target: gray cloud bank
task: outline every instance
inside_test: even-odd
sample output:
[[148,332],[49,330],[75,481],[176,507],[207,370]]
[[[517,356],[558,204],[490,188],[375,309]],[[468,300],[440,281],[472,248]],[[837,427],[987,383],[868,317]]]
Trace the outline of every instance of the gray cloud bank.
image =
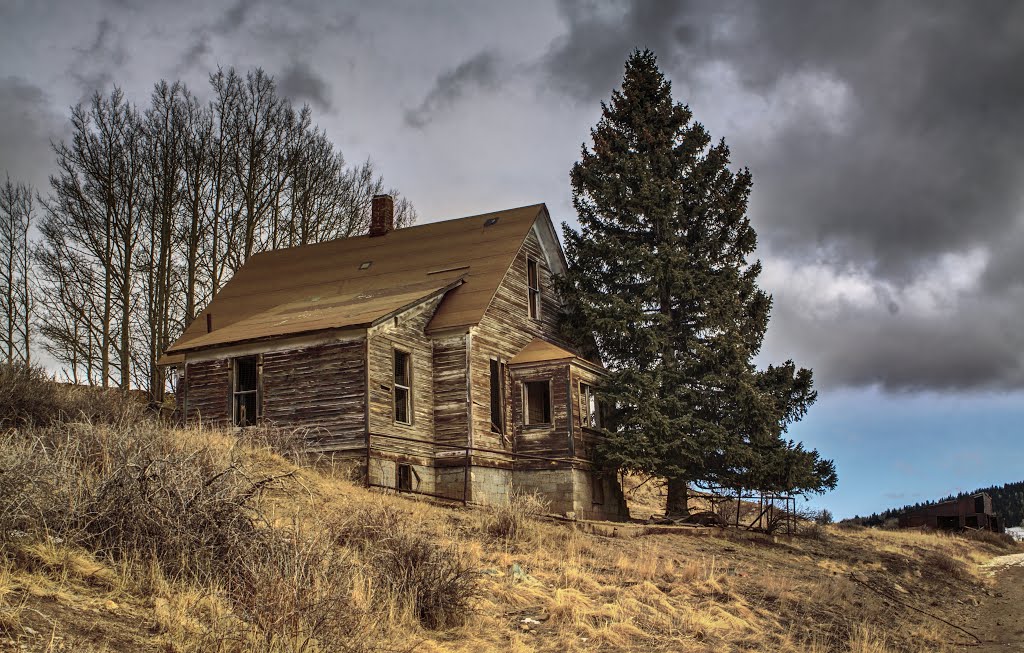
[[[433,196],[491,196],[497,185],[506,196],[533,197],[543,191],[556,213],[569,205],[557,192],[598,108],[621,79],[623,61],[634,48],[650,47],[697,118],[731,145],[735,164],[749,166],[755,175],[751,213],[761,238],[765,286],[777,299],[764,354],[813,366],[823,387],[879,385],[890,390],[1024,390],[1024,86],[1024,4],[1014,0],[879,2],[760,2],[563,1],[552,7],[467,9],[459,4],[356,7],[323,0],[284,4],[235,0],[216,6],[195,2],[187,8],[120,1],[0,7],[0,147],[0,170],[44,188],[52,162],[48,141],[66,129],[66,108],[98,87],[127,83],[134,99],[143,103],[151,83],[178,75],[200,90],[213,67],[262,67],[275,75],[283,93],[315,107],[315,119],[376,157],[391,156],[387,177],[436,189]],[[498,130],[514,135],[493,151],[477,145]],[[422,215],[450,215],[448,206],[420,206]],[[25,54],[43,36],[48,44]]]
[[554,42],[542,61],[549,85],[567,90],[583,103],[605,98],[619,78],[623,58],[635,47],[652,47],[675,84],[675,96],[693,107],[697,119],[725,131],[737,164],[750,166],[755,178],[752,212],[760,234],[777,302],[768,350],[784,350],[818,365],[819,376],[829,384],[879,384],[890,389],[1024,388],[1024,86],[1024,5],[1018,2],[706,3],[639,2],[602,4],[566,2],[560,6],[568,31]]

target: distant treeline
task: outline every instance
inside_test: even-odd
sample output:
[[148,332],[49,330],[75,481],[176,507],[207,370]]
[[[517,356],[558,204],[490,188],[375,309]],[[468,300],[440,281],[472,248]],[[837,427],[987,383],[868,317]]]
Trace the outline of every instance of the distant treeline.
[[[70,139],[53,144],[54,166],[47,189],[35,189],[8,177],[0,181],[0,362],[30,363],[32,350],[42,347],[61,367],[68,382],[146,389],[154,401],[161,401],[167,382],[156,360],[248,258],[262,251],[319,242],[366,232],[372,195],[388,191],[370,161],[351,166],[313,120],[309,106],[297,107],[278,93],[273,79],[258,69],[243,75],[229,69],[211,74],[209,100],[201,100],[180,82],[157,82],[146,106],[136,106],[117,88],[70,109]],[[408,201],[396,196],[395,217],[398,227],[414,222],[416,214]]]
[[936,501],[927,501],[888,510],[863,517],[859,516],[844,521],[844,523],[854,523],[866,526],[882,526],[887,520],[897,519],[903,514],[915,511],[923,507],[981,493],[988,493],[992,498],[993,510],[1007,527],[1024,525],[1024,480],[999,486],[988,487],[956,495],[951,495]]

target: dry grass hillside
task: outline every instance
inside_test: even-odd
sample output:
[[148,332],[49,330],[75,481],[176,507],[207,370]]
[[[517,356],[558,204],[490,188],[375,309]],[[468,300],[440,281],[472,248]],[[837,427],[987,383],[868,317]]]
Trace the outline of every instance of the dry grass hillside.
[[935,534],[808,526],[801,535],[781,539],[720,530],[707,537],[672,533],[613,538],[587,534],[572,524],[539,518],[543,506],[531,497],[519,497],[511,509],[471,509],[367,491],[330,468],[295,464],[287,434],[249,430],[241,437],[221,431],[171,428],[113,401],[102,411],[57,417],[8,418],[0,429],[0,651],[308,652],[329,651],[835,651],[866,652],[955,650],[968,636],[924,613],[969,626],[979,599],[990,590],[978,566],[1012,546],[1002,540],[978,541]]

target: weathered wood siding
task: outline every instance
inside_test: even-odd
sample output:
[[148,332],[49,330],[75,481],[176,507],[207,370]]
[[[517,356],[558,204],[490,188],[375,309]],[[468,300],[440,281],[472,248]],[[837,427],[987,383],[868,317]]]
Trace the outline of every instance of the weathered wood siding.
[[262,353],[262,414],[265,422],[285,427],[301,427],[307,430],[308,448],[318,451],[361,450],[365,447],[365,401],[366,393],[365,340],[342,342],[317,345],[300,349]]
[[186,412],[185,417],[186,421],[198,421],[214,423],[223,423],[230,422],[230,358],[187,363],[185,375],[185,396],[183,402]]
[[[397,317],[397,325],[393,319],[370,329],[368,344],[369,388],[370,405],[369,420],[370,433],[430,440],[434,437],[434,410],[433,343],[425,332],[425,328],[440,301],[440,297],[406,311]],[[411,354],[412,423],[408,425],[396,422],[393,418],[392,386],[394,381],[393,354],[395,347]]]
[[[557,363],[517,366],[512,369],[511,399],[514,428],[514,453],[550,457],[574,457],[569,436],[570,421],[569,388],[569,365],[566,361]],[[549,381],[551,394],[551,425],[524,425],[524,400],[523,383],[531,381]],[[549,467],[549,463],[524,459],[516,461],[516,469]]]
[[588,461],[595,460],[595,449],[598,443],[603,437],[598,430],[592,429],[583,425],[584,408],[580,392],[580,384],[584,383],[596,388],[600,385],[600,378],[598,374],[588,369],[574,365],[570,367],[571,383],[573,426],[574,449],[576,458]]
[[[466,345],[466,335],[447,336],[449,337],[434,337],[433,342],[434,417],[434,438],[437,443],[458,446],[466,446],[468,437],[467,352]],[[439,451],[444,451],[444,447],[439,447]]]
[[[506,438],[492,432],[490,417],[490,360],[495,357],[502,361],[508,361],[537,336],[572,351],[572,346],[563,339],[557,328],[557,317],[560,306],[551,281],[551,273],[536,235],[531,231],[495,294],[479,325],[471,330],[471,369],[473,412],[473,442],[476,447],[499,449],[511,449],[511,438],[520,421],[512,414],[512,396],[516,390],[506,374]],[[541,307],[539,319],[530,318],[528,310],[527,258],[537,260],[541,284]]]

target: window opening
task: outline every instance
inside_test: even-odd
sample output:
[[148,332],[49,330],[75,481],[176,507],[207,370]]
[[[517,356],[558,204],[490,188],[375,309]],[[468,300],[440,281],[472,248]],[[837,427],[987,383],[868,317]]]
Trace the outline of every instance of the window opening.
[[399,423],[410,424],[412,420],[411,399],[411,360],[410,353],[394,349],[394,380],[393,389],[394,421]]
[[605,500],[603,478],[601,474],[597,473],[591,473],[592,501],[595,504],[603,504]]
[[412,469],[410,464],[397,464],[396,481],[396,488],[400,491],[412,491]]
[[551,408],[550,385],[549,381],[530,381],[524,383],[525,406],[524,415],[526,425],[551,424]]
[[233,425],[243,427],[255,424],[258,418],[258,360],[256,356],[235,359],[234,364],[233,411]]
[[535,319],[539,318],[540,308],[540,297],[541,295],[539,270],[537,260],[527,258],[528,286],[528,306],[529,316]]
[[590,384],[580,383],[581,418],[583,426],[596,429],[601,427],[600,413],[595,390]]
[[504,389],[504,366],[497,359],[490,359],[490,378],[491,430],[495,433],[504,434],[505,430]]

